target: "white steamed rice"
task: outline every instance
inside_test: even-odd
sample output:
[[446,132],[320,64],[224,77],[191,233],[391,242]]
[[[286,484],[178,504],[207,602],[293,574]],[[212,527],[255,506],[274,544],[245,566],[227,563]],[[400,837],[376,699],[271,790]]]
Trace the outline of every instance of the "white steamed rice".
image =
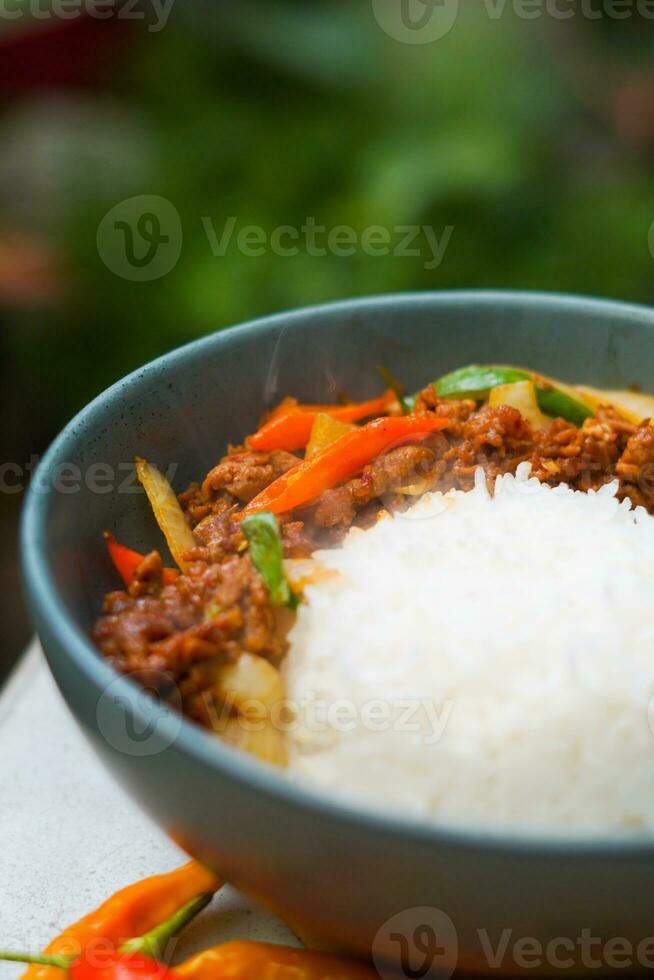
[[523,465],[516,476],[500,478],[492,498],[480,473],[473,493],[426,494],[409,513],[383,519],[370,531],[352,530],[341,548],[316,555],[339,575],[307,588],[308,603],[300,609],[284,671],[288,697],[298,712],[288,737],[291,776],[308,780],[327,794],[401,812],[407,816],[460,826],[575,833],[635,833],[654,830],[654,737],[650,724],[650,699],[654,694],[654,518],[615,499],[616,483],[592,494],[540,485]]

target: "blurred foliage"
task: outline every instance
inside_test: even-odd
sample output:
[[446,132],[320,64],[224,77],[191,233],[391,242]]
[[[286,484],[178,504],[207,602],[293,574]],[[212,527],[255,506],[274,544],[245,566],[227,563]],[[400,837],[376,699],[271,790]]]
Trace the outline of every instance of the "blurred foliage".
[[[648,230],[654,215],[651,131],[621,125],[617,96],[627,58],[630,72],[648,79],[642,27],[632,22],[519,20],[507,13],[495,21],[479,5],[463,7],[453,32],[435,44],[411,47],[388,38],[374,21],[370,4],[356,0],[192,0],[179,0],[167,25],[160,33],[142,31],[123,52],[99,91],[57,92],[15,104],[5,112],[3,160],[0,165],[0,220],[45,238],[57,254],[65,287],[54,301],[4,313],[4,339],[14,386],[37,385],[42,427],[49,431],[108,383],[153,356],[212,329],[264,313],[340,297],[399,290],[471,287],[502,287],[565,290],[650,301],[654,293],[653,261],[648,249]],[[201,219],[211,218],[219,234],[229,215],[271,231],[278,225],[301,226],[309,215],[328,227],[419,224],[455,228],[441,267],[429,271],[421,258],[377,257],[243,256],[233,244],[224,257],[213,256]],[[95,239],[100,219],[117,201],[135,194],[162,194],[179,209],[185,234],[182,257],[172,273],[153,283],[132,283],[116,277],[100,261]]]

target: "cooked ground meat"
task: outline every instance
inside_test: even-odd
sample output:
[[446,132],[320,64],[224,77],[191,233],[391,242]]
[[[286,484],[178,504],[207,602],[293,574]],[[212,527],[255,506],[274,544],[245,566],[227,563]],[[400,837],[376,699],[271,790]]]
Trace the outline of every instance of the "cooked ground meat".
[[478,467],[482,466],[490,483],[501,473],[514,471],[520,463],[529,458],[533,448],[534,436],[530,426],[516,409],[506,406],[494,408],[484,406],[481,410],[470,415],[462,425],[462,440],[452,444],[445,454],[446,461],[451,464],[451,475],[454,485],[466,490],[471,489],[474,483],[474,473]]
[[229,454],[208,474],[202,485],[202,494],[205,499],[210,499],[221,491],[225,491],[243,503],[249,502],[276,478],[297,464],[299,458],[282,450],[269,453],[253,452],[242,447],[230,448]]
[[[279,637],[267,590],[259,573],[252,565],[248,554],[227,556],[221,563],[196,562],[192,564],[187,574],[179,577],[175,583],[164,586],[160,576],[157,585],[148,576],[149,588],[144,594],[137,583],[130,588],[130,593],[114,592],[106,596],[103,613],[93,629],[94,640],[119,671],[136,675],[149,686],[162,690],[185,675],[194,664],[200,661],[235,659],[245,651],[277,661],[285,652],[285,641]],[[140,579],[152,558],[148,555],[136,574]]]
[[617,461],[630,433],[634,427],[627,423],[610,408],[600,408],[596,417],[587,419],[580,429],[561,419],[555,419],[537,433],[531,463],[534,476],[551,484],[565,482],[581,490],[594,489],[615,478]]
[[299,458],[291,453],[276,451],[268,453],[254,452],[242,446],[229,447],[227,455],[209,473],[201,485],[194,483],[179,498],[193,528],[210,515],[222,515],[234,505],[247,503],[274,480],[299,462]]
[[649,421],[645,421],[633,431],[616,466],[616,474],[623,482],[622,491],[624,496],[629,497],[634,504],[645,506],[650,512],[654,511],[654,427]]
[[414,410],[418,415],[424,412],[431,412],[439,416],[448,418],[449,422],[448,433],[451,439],[460,439],[462,434],[463,425],[476,410],[476,403],[471,400],[447,400],[439,397],[433,385],[429,385],[419,393],[415,403]]
[[435,480],[434,472],[447,445],[446,440],[438,433],[428,444],[410,445],[395,448],[379,457],[363,470],[361,476],[322,494],[313,513],[313,519],[318,526],[326,528],[339,527],[347,530],[354,522],[357,514],[376,501],[375,513],[383,508],[392,509],[385,497],[398,489],[417,484],[430,485]]
[[[154,551],[143,559],[127,592],[113,592],[106,597],[103,614],[93,629],[94,640],[120,671],[137,675],[144,683],[164,694],[174,688],[182,698],[184,711],[201,723],[210,726],[210,696],[217,666],[248,652],[277,663],[285,653],[289,613],[272,607],[263,580],[250,561],[246,541],[236,517],[241,508],[279,476],[297,464],[299,457],[286,452],[254,452],[242,446],[231,448],[200,485],[194,484],[179,497],[198,545],[188,556],[190,572],[165,586],[161,557]],[[383,512],[409,507],[413,497],[400,491],[471,489],[477,467],[483,467],[490,484],[497,475],[514,471],[521,461],[531,462],[533,476],[552,485],[564,482],[584,491],[618,478],[622,495],[654,512],[654,427],[647,422],[635,427],[609,408],[602,408],[580,428],[557,418],[535,433],[517,410],[508,406],[476,408],[474,401],[442,400],[430,385],[416,398],[415,413],[431,413],[448,418],[448,428],[414,444],[398,446],[378,457],[355,478],[324,492],[314,503],[280,518],[285,557],[306,557],[318,548],[336,544],[353,524],[367,528]]]

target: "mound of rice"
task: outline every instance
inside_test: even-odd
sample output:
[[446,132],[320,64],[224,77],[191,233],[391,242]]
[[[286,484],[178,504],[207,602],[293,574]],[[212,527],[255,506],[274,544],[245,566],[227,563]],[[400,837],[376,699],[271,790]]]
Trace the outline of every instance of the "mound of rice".
[[641,833],[654,830],[654,744],[650,700],[654,694],[654,518],[616,499],[617,484],[589,494],[540,485],[523,465],[515,477],[501,477],[491,498],[480,473],[472,493],[427,494],[407,513],[383,519],[370,531],[352,530],[341,549],[320,552],[316,557],[339,574],[307,589],[308,603],[300,609],[285,667],[286,692],[298,715],[288,735],[291,776],[310,781],[327,794],[442,824],[553,833]]

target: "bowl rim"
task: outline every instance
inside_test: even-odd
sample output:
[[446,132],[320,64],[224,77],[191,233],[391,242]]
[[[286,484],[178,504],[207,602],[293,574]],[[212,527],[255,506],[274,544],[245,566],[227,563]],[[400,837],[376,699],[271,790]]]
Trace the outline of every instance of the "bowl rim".
[[[647,857],[654,854],[654,837],[641,836],[575,835],[522,832],[433,822],[340,799],[329,798],[318,789],[292,780],[270,766],[225,745],[186,718],[173,717],[163,708],[156,722],[163,738],[169,738],[182,754],[187,754],[211,771],[224,774],[277,803],[292,806],[367,831],[376,831],[418,843],[485,851],[528,858],[581,857],[591,860]],[[138,368],[99,394],[64,427],[45,453],[38,468],[40,487],[48,479],[54,467],[65,459],[67,447],[77,439],[80,428],[88,429],[102,412],[106,402],[140,384],[175,361],[193,359],[206,348],[249,333],[267,332],[270,328],[328,312],[334,314],[418,305],[503,306],[577,310],[586,314],[612,314],[624,321],[649,321],[654,328],[654,310],[644,305],[575,294],[521,290],[479,290],[469,289],[382,294],[311,305],[251,320],[235,326],[219,329],[172,350]],[[119,675],[100,655],[91,640],[57,600],[57,586],[41,547],[50,514],[50,493],[39,492],[33,479],[27,492],[21,516],[20,545],[24,587],[32,612],[36,608],[62,650],[99,696],[110,683],[130,707],[136,719],[148,723],[141,707],[142,690],[130,679]]]

